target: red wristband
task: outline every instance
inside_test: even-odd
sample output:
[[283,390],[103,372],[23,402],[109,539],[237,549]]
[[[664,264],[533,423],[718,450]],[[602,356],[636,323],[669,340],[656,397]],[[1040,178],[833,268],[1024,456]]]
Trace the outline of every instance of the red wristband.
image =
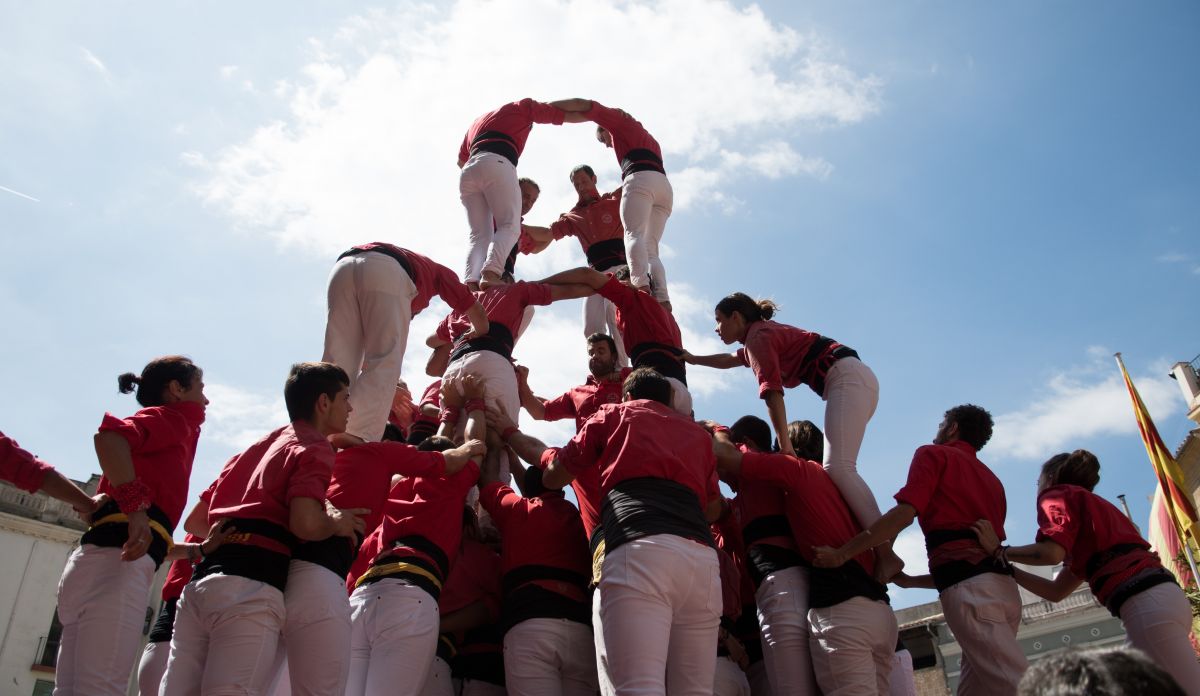
[[464,410],[468,413],[475,411],[486,411],[487,407],[486,402],[481,398],[468,399],[464,406]]
[[121,512],[125,514],[146,510],[150,507],[152,491],[144,482],[135,479],[113,489],[111,497],[115,500]]
[[453,424],[458,422],[460,418],[460,411],[456,409],[452,410],[442,407],[439,413],[439,421],[443,423],[448,423]]
[[507,428],[502,431],[501,436],[501,440],[506,443],[511,439],[511,437],[519,432],[519,428],[515,425]]

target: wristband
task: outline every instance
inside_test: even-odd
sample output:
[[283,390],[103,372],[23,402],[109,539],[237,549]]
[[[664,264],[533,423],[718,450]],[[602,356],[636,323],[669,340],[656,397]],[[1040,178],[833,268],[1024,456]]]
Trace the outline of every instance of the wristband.
[[502,430],[500,437],[503,442],[508,443],[512,436],[520,432],[518,426],[511,426]]
[[474,398],[467,400],[464,406],[464,410],[468,413],[475,411],[486,411],[487,407],[485,401],[481,398]]
[[443,406],[439,413],[439,421],[443,423],[455,424],[459,421],[460,415],[460,410],[450,410]]
[[131,513],[146,510],[150,507],[151,489],[143,482],[134,478],[134,480],[113,488],[112,497],[116,502],[121,512],[127,515]]

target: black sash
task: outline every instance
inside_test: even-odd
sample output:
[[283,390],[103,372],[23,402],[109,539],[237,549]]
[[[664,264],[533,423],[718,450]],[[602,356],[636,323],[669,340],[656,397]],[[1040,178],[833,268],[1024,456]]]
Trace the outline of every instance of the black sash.
[[397,261],[413,281],[416,282],[415,275],[407,258],[390,247],[386,246],[378,246],[367,248],[352,248],[344,252],[338,256],[338,260],[351,256],[358,255],[369,252],[376,252],[388,256]]
[[170,642],[173,635],[173,624],[175,619],[178,600],[178,597],[174,597],[163,602],[161,606],[155,622],[152,627],[148,635],[148,642],[155,643]]
[[988,558],[978,563],[974,563],[963,560],[951,561],[929,569],[937,591],[942,592],[958,583],[973,577],[987,573],[993,573],[1012,576],[1013,572],[1011,565],[1006,565],[993,558]]
[[[543,565],[526,565],[515,568],[504,575],[502,582],[504,601],[502,615],[502,623],[506,631],[521,622],[532,618],[561,618],[587,625],[591,625],[591,607],[588,590],[590,578],[586,575],[560,568]],[[552,583],[558,585],[562,591],[556,591],[544,585]]]
[[243,577],[265,583],[284,591],[286,587],[291,552],[296,544],[296,538],[283,526],[263,519],[245,518],[234,518],[230,522],[235,532],[227,537],[225,543],[196,566],[192,582],[217,574]]
[[[111,498],[92,515],[93,525],[82,536],[80,543],[112,548],[122,548],[128,539],[128,526],[127,517],[122,514],[116,501]],[[169,549],[169,539],[174,529],[165,513],[153,503],[146,511],[147,516],[152,523],[149,546],[146,553],[154,561],[156,569],[161,565]],[[121,518],[110,521],[106,518]],[[162,531],[155,529],[154,525],[158,526]]]
[[641,367],[649,367],[654,369],[662,375],[668,377],[673,377],[686,385],[686,367],[679,357],[682,353],[682,349],[660,343],[647,341],[636,345],[628,352],[634,369]]
[[470,155],[482,151],[497,154],[506,158],[516,167],[518,163],[518,155],[515,142],[512,137],[505,133],[498,131],[485,131],[474,138],[470,145]]
[[584,251],[589,265],[595,270],[603,272],[616,266],[625,265],[627,261],[623,239],[618,238],[594,242]]
[[1112,593],[1106,606],[1114,617],[1119,617],[1120,610],[1125,602],[1137,594],[1160,584],[1171,583],[1178,584],[1175,578],[1169,571],[1161,567],[1147,570],[1131,578],[1120,586]]
[[660,534],[671,534],[716,548],[700,501],[691,489],[674,481],[650,476],[620,481],[604,498],[601,513],[606,555],[626,543],[643,537]]
[[865,597],[872,600],[889,601],[885,585],[878,583],[856,560],[851,560],[837,568],[810,568],[809,573],[810,595],[810,607],[816,609],[835,605],[858,596]]
[[471,353],[481,351],[489,351],[494,352],[510,360],[515,341],[510,330],[497,322],[489,322],[489,329],[486,335],[458,343],[450,355],[451,362]]
[[357,534],[357,543],[345,537],[339,536],[332,536],[324,540],[307,542],[302,543],[297,546],[292,557],[297,560],[301,560],[324,567],[339,577],[344,578],[348,573],[362,541],[362,536]]
[[928,531],[925,536],[925,543],[927,552],[931,552],[936,548],[947,543],[960,540],[967,540],[976,541],[978,536],[970,529],[941,529]]
[[665,175],[665,169],[661,157],[649,149],[637,148],[629,151],[621,161],[622,173],[623,178],[640,171],[655,171]]

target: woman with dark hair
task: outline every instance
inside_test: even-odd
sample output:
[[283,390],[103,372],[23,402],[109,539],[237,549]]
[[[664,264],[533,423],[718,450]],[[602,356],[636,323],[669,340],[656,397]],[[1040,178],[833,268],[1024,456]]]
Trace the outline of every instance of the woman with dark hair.
[[[783,390],[805,384],[826,402],[824,432],[829,444],[825,468],[862,526],[867,528],[880,517],[880,511],[871,490],[858,473],[856,462],[867,424],[877,407],[879,387],[875,374],[859,359],[856,351],[825,336],[771,320],[779,308],[770,300],[757,300],[737,291],[722,299],[715,307],[716,332],[727,346],[736,342],[744,345],[737,352],[698,356],[685,351],[683,358],[688,363],[723,369],[745,366],[753,370],[759,383],[759,395],[765,401],[781,453],[795,456],[788,434],[788,420]],[[887,579],[903,566],[889,545],[880,549],[880,579]]]
[[984,549],[1003,562],[1016,562],[1033,565],[1065,565],[1056,578],[1049,579],[1014,568],[1015,579],[1022,587],[1050,601],[1060,601],[1069,595],[1086,579],[1096,599],[1122,620],[1129,644],[1147,653],[1156,663],[1169,673],[1188,694],[1200,695],[1200,666],[1187,638],[1191,630],[1191,610],[1186,596],[1130,520],[1109,502],[1092,492],[1100,477],[1097,457],[1084,449],[1052,456],[1042,467],[1038,492],[1038,533],[1034,544],[1002,547],[990,523],[982,519],[973,526]]
[[97,491],[109,497],[93,515],[91,525],[67,561],[59,586],[58,615],[63,627],[57,666],[55,695],[124,695],[138,651],[146,600],[154,573],[172,547],[172,534],[183,512],[194,455],[207,403],[201,369],[185,356],[166,356],[151,361],[139,376],[125,372],[117,380],[122,394],[137,391],[136,399],[144,408],[124,419],[106,413],[94,441],[102,475]]

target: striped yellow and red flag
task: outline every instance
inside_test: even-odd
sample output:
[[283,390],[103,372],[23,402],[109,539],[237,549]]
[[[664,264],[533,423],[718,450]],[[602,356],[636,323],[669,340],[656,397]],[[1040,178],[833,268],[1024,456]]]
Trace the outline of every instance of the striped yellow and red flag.
[[1139,430],[1156,475],[1162,495],[1163,507],[1168,514],[1181,542],[1196,547],[1200,527],[1197,523],[1197,512],[1190,496],[1186,491],[1183,472],[1163,442],[1143,402],[1126,369],[1119,353],[1116,358],[1131,398]]

